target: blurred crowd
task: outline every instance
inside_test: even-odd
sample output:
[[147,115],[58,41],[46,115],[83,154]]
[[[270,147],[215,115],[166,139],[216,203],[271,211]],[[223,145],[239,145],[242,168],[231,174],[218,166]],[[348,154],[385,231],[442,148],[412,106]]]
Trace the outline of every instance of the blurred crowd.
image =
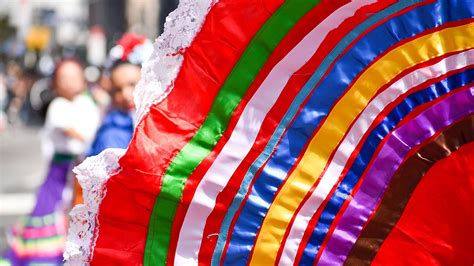
[[[101,66],[89,65],[85,67],[83,61],[78,57],[70,56],[62,57],[58,56],[54,58],[49,55],[43,55],[33,66],[29,66],[17,59],[11,59],[0,62],[0,131],[5,130],[7,126],[19,126],[23,125],[32,126],[39,126],[44,124],[46,117],[46,112],[49,105],[58,94],[54,87],[54,71],[61,62],[68,59],[72,59],[81,66],[81,75],[85,82],[84,87],[85,91],[95,103],[103,114],[111,103],[112,89],[112,75],[111,70],[115,61],[120,58],[114,58],[121,55],[123,46],[117,45],[112,48],[109,53],[106,62]],[[146,48],[137,49],[136,53],[150,53],[152,48],[151,40],[147,40]],[[133,55],[140,58],[134,60],[140,60],[144,55]],[[128,34],[127,37],[131,39],[133,34]],[[122,42],[131,40],[121,39]]]
[[53,80],[54,71],[59,63],[67,59],[74,59],[81,67],[81,74],[85,82],[84,87],[85,93],[89,94],[91,98],[99,108],[102,113],[107,109],[111,102],[112,89],[111,76],[111,66],[101,66],[103,67],[89,66],[85,67],[80,59],[75,57],[59,57],[57,58],[47,58],[51,61],[47,69],[41,70],[39,66],[32,67],[27,67],[17,60],[9,60],[4,63],[0,61],[0,132],[8,126],[12,127],[25,125],[28,126],[40,126],[44,124],[48,107],[54,98],[58,96],[57,92],[54,87]]
[[[52,80],[52,75],[55,68],[55,63],[51,62],[51,68],[45,73],[35,68],[26,67],[16,60],[9,60],[4,64],[0,64],[0,130],[5,130],[7,126],[34,125],[43,125],[46,117],[46,112],[48,107],[51,102],[57,95],[53,87]],[[103,109],[110,101],[109,93],[111,89],[110,78],[108,74],[102,69],[95,67],[89,67],[84,69],[84,75],[86,83],[85,87],[99,106]],[[63,59],[55,59],[58,62]]]
[[84,69],[84,77],[87,83],[87,90],[102,110],[110,103],[111,83],[110,78],[110,56],[118,51],[112,49],[125,32],[134,32],[153,41],[162,31],[166,16],[177,7],[178,0],[0,0],[0,132],[8,126],[29,125],[40,126],[44,123],[48,106],[56,95],[52,85],[52,76],[57,63],[66,58],[74,58],[80,61]]

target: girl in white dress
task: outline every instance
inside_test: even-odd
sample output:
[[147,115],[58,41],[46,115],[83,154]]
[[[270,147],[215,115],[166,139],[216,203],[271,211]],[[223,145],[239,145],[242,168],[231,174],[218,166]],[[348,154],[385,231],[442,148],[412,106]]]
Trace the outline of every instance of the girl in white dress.
[[3,259],[14,265],[46,264],[51,265],[62,265],[66,231],[66,217],[63,196],[63,192],[67,183],[67,178],[76,157],[84,152],[93,138],[99,124],[100,119],[99,110],[91,98],[84,93],[86,86],[81,65],[73,60],[65,60],[58,64],[53,78],[53,82],[57,97],[53,100],[48,109],[44,130],[47,146],[50,147],[51,161],[47,177],[38,190],[36,204],[31,214],[27,216],[11,230],[9,240],[10,248],[5,254]]

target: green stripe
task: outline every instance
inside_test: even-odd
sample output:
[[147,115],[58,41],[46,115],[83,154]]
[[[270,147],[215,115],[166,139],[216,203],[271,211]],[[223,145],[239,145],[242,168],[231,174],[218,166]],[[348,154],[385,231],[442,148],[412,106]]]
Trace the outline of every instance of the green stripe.
[[304,15],[318,4],[321,0],[287,0],[272,15],[256,34],[227,78],[215,99],[208,115],[196,134],[177,155],[171,163],[164,175],[161,191],[157,198],[151,215],[144,257],[144,265],[165,265],[170,241],[172,224],[183,193],[185,183],[187,179],[218,142],[227,126],[234,111],[272,52],[284,37]]

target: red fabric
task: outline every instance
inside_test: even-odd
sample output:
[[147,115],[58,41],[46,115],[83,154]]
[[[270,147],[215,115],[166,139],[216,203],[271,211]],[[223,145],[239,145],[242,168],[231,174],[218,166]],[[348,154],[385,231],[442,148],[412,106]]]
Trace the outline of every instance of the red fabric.
[[423,178],[415,190],[399,221],[382,245],[374,260],[372,265],[390,265],[395,263],[399,265],[474,265],[474,163],[474,143],[469,143],[448,157],[436,163]]
[[[174,84],[174,89],[163,102],[153,106],[137,127],[135,134],[126,153],[119,162],[124,168],[120,173],[110,178],[106,185],[107,193],[99,209],[98,222],[100,231],[91,263],[95,265],[118,265],[125,262],[129,265],[142,265],[149,221],[155,199],[159,192],[161,181],[165,170],[176,155],[193,136],[206,117],[216,94],[251,39],[282,1],[266,1],[264,5],[251,1],[245,2],[229,0],[223,0],[211,9],[201,30],[190,47],[185,51],[186,55],[182,67]],[[222,23],[233,25],[232,27],[220,27]],[[238,21],[246,21],[247,23],[235,23]]]

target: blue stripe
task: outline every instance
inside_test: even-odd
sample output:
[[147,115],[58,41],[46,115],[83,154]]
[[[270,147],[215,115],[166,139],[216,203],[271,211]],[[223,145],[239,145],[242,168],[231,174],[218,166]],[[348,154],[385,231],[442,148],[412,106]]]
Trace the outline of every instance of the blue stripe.
[[[267,165],[255,184],[233,231],[228,251],[224,263],[229,264],[246,264],[255,239],[256,234],[273,199],[275,191],[279,187],[301,152],[305,144],[333,104],[357,75],[361,72],[379,55],[391,46],[403,39],[411,37],[424,31],[450,21],[465,18],[468,8],[460,9],[452,8],[450,13],[441,12],[443,5],[448,4],[454,6],[458,5],[452,1],[443,1],[443,4],[431,5],[419,8],[397,18],[391,19],[375,29],[356,44],[336,65],[325,80],[318,87],[305,108],[299,115],[283,138],[279,147]],[[252,177],[267,157],[278,140],[278,136],[285,126],[280,125],[279,132],[275,132],[272,141],[246,175],[244,183],[229,212],[224,223],[216,250],[214,263],[219,260],[225,238],[226,230],[248,187]],[[324,72],[320,68],[305,86],[300,93],[282,122],[288,123],[302,100],[315,85]],[[391,10],[396,12],[407,6],[408,2],[398,3],[398,9],[393,6]],[[387,9],[377,14],[378,18],[387,16],[392,13]],[[362,24],[358,27],[372,25],[379,20],[374,16],[370,24]],[[356,37],[361,33],[348,35]],[[342,41],[341,44],[351,43]]]
[[305,248],[300,265],[312,265],[321,244],[325,238],[331,224],[346,199],[372,159],[375,151],[383,139],[416,107],[434,100],[439,97],[449,92],[474,82],[474,68],[466,71],[459,73],[432,85],[425,89],[417,92],[410,95],[387,115],[387,117],[370,133],[359,154],[347,174],[339,185],[324,209],[312,234]]

